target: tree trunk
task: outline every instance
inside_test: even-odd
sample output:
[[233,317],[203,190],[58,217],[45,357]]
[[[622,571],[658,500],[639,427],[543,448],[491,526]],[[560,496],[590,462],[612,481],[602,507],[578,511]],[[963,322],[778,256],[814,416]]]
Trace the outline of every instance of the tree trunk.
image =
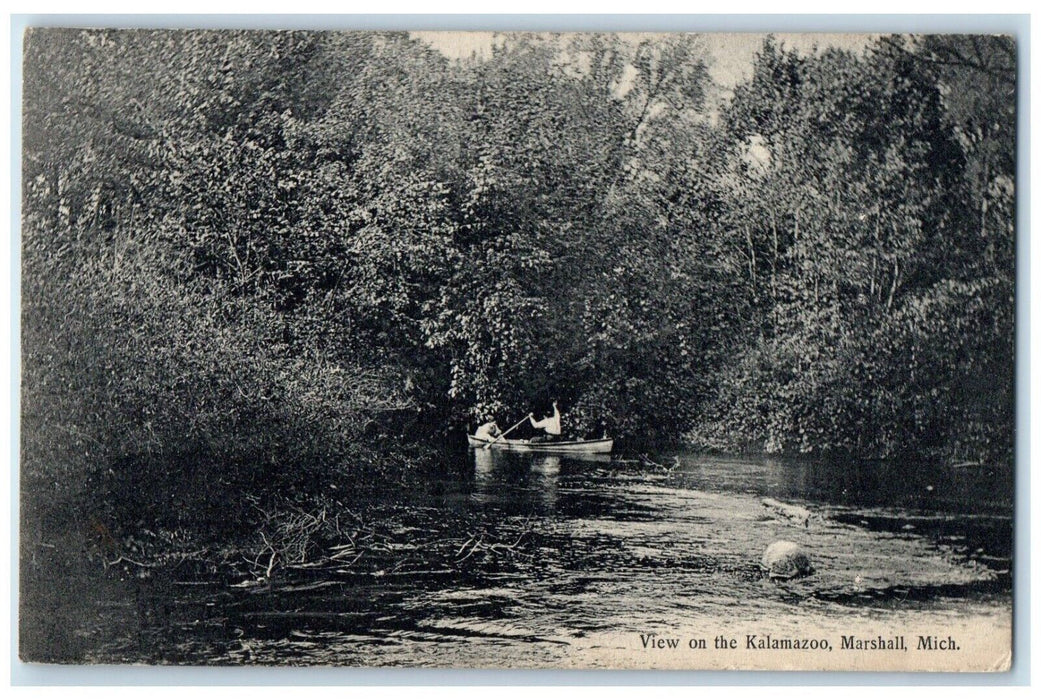
[[777,261],[779,245],[778,244],[778,236],[775,211],[771,207],[770,216],[771,223],[772,243],[771,274],[771,296],[774,306],[776,306],[777,298],[777,284],[776,280],[777,270]]
[[891,309],[898,283],[900,273],[899,260],[894,257],[894,267],[892,283],[890,287],[888,298],[886,304],[886,309],[888,313]]
[[746,241],[749,249],[749,270],[753,301],[757,303],[757,293],[756,274],[755,270],[756,266],[756,260],[754,247],[749,227],[745,226]]

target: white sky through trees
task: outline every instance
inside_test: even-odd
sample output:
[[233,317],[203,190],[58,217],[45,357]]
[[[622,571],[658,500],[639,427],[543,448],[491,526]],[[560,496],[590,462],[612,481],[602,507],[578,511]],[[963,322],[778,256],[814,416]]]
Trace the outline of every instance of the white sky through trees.
[[[714,81],[724,88],[731,88],[750,74],[754,56],[767,34],[761,33],[717,33],[701,33],[709,59],[709,72]],[[466,32],[430,31],[412,33],[414,37],[421,39],[451,58],[465,58],[474,54],[478,56],[487,55],[498,32]],[[801,53],[810,53],[815,46],[821,48],[836,47],[859,52],[875,37],[871,34],[813,33],[774,33],[775,37],[787,47],[794,48]],[[629,33],[635,39],[644,38],[646,34]]]

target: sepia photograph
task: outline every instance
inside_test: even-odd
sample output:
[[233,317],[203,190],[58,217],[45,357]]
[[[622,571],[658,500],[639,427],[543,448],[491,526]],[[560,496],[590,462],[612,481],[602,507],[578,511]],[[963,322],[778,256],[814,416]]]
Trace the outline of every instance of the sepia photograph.
[[29,27],[21,38],[21,353],[17,653],[25,664],[191,666],[1002,672],[1012,668],[1016,476],[1017,37],[990,33],[499,32],[81,28]]

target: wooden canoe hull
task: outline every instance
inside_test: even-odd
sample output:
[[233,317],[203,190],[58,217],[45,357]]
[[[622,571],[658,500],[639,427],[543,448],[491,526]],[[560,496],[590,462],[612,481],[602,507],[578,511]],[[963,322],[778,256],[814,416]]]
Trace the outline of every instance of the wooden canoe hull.
[[549,442],[531,442],[527,440],[503,439],[497,441],[487,440],[468,435],[469,446],[475,448],[483,448],[487,446],[493,449],[521,452],[557,454],[605,454],[610,453],[613,447],[613,439]]

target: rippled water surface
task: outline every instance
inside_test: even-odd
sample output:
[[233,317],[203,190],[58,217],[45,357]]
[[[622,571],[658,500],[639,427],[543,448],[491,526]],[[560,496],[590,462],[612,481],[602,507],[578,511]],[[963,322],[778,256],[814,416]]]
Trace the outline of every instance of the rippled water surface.
[[[110,626],[85,652],[86,659],[99,662],[308,664],[509,667],[629,665],[641,633],[664,630],[704,634],[768,623],[772,632],[797,631],[810,620],[816,629],[842,631],[852,624],[885,626],[891,624],[1006,625],[1011,605],[1011,486],[981,467],[933,471],[878,464],[845,465],[760,459],[732,459],[670,453],[647,459],[580,460],[478,451],[418,488],[353,506],[352,518],[378,524],[370,537],[389,555],[385,566],[347,558],[339,569],[296,570],[271,582],[159,579],[133,583],[134,600],[99,592],[95,613]],[[814,562],[815,574],[803,579],[779,583],[763,577],[757,565],[764,548],[780,538],[803,544]],[[816,516],[806,525],[773,516],[761,503],[764,496],[809,508]]]

